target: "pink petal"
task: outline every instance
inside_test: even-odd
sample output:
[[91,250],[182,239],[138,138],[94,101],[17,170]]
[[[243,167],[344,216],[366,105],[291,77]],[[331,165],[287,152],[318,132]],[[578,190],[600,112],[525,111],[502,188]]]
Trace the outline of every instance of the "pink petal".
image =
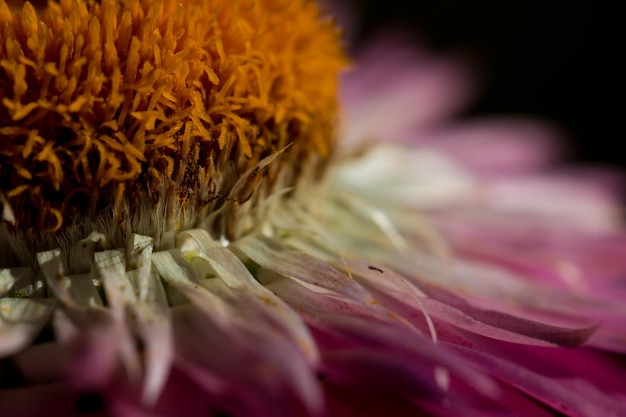
[[215,400],[210,395],[179,368],[174,365],[171,370],[165,386],[156,404],[148,407],[140,401],[141,391],[138,386],[128,385],[128,381],[124,379],[116,381],[110,385],[107,394],[108,400],[107,404],[113,415],[117,417],[162,417],[167,416],[204,417],[210,414],[214,409]]
[[79,415],[75,410],[78,399],[78,393],[74,390],[66,383],[53,383],[9,389],[0,388],[0,408],[3,417],[39,417],[43,416],[58,417],[70,417]]
[[[481,191],[480,201],[489,209],[512,214],[542,217],[547,218],[556,223],[567,221],[578,224],[580,228],[584,228],[600,230],[609,230],[617,226],[619,217],[619,206],[618,195],[608,182],[600,181],[594,181],[583,176],[578,177],[569,173],[568,174],[538,175],[495,179],[486,184]],[[576,206],[576,210],[571,209]]]
[[83,311],[76,311],[69,309],[56,309],[54,323],[56,334],[60,342],[70,353],[70,360],[67,364],[66,377],[70,378],[75,384],[83,388],[98,388],[106,385],[112,376],[119,368],[119,348],[118,344],[119,336],[112,318],[104,311],[99,310]]
[[41,384],[56,381],[67,378],[69,366],[71,362],[71,356],[68,348],[60,343],[51,342],[34,345],[20,352],[12,357],[11,360],[21,377],[29,384]]
[[595,385],[600,390],[620,396],[626,396],[626,387],[623,382],[623,377],[626,371],[626,367],[619,355],[613,355],[594,349],[586,348],[570,349],[537,347],[500,342],[484,339],[472,338],[482,351],[492,354],[526,368],[533,372],[553,378],[564,379],[583,378]]
[[[594,325],[580,328],[565,328],[542,323],[526,319],[497,311],[483,309],[472,306],[464,299],[444,289],[431,285],[423,287],[424,291],[431,297],[445,305],[452,306],[456,309],[463,312],[474,319],[497,328],[503,329],[514,334],[522,335],[541,340],[557,345],[571,347],[578,346],[586,342],[598,326]],[[507,340],[507,336],[502,339]]]
[[599,416],[616,417],[626,415],[626,403],[623,398],[617,398],[601,391],[584,379],[570,378],[553,378],[541,375],[526,368],[485,353],[458,346],[450,347],[455,350],[474,363],[485,372],[503,380],[568,416],[575,417],[595,417]]
[[342,294],[352,299],[362,301],[366,303],[372,300],[371,295],[362,287],[354,282],[346,275],[341,273],[326,263],[314,257],[301,252],[280,252],[273,250],[260,239],[249,238],[238,241],[236,246],[259,265],[282,275],[324,289]]
[[342,143],[355,143],[365,140],[378,139],[393,140],[410,138],[412,131],[424,129],[444,120],[463,105],[472,91],[464,69],[453,59],[447,58],[435,59],[391,35],[387,38],[383,37],[371,44],[357,58],[360,64],[357,68],[347,73],[343,80],[341,93],[345,108]]
[[[462,381],[470,382],[473,388],[484,395],[494,395],[493,386],[489,381],[469,371],[465,365],[456,361],[456,358],[449,356],[446,350],[434,344],[422,335],[419,331],[391,312],[374,305],[364,305],[336,295],[315,293],[298,284],[285,280],[270,283],[270,288],[307,318],[309,325],[313,327],[319,342],[331,340],[332,344],[342,348],[365,349],[384,354],[391,362],[382,363],[387,360],[382,357],[379,362],[381,369],[385,368],[388,373],[397,377],[398,384],[406,378],[408,372],[434,387],[438,386],[433,377],[434,367],[439,366],[448,370]],[[402,360],[394,362],[406,355],[411,356],[411,360]],[[344,360],[350,360],[349,354]]]
[[496,311],[485,310],[472,306],[462,298],[431,284],[423,284],[418,288],[405,279],[380,266],[375,266],[363,261],[349,261],[349,265],[354,278],[368,288],[384,306],[404,317],[410,317],[414,324],[419,316],[436,321],[432,331],[437,332],[441,325],[441,321],[470,332],[496,339],[523,344],[538,345],[580,345],[588,339],[597,326],[589,326],[581,328],[563,328],[525,319]]
[[[231,412],[236,413],[276,416],[305,411],[313,415],[320,414],[321,398],[310,367],[297,347],[261,320],[250,317],[243,311],[232,315],[233,319],[227,327],[223,327],[201,312],[190,307],[180,308],[175,311],[173,328],[175,332],[176,348],[181,369],[203,386],[209,393],[219,398],[219,403],[227,409],[234,408]],[[211,352],[206,351],[208,345]],[[265,410],[263,415],[259,410]]]
[[378,417],[383,416],[406,417],[417,417],[426,415],[413,402],[402,396],[389,393],[382,393],[377,390],[359,390],[350,385],[346,387],[339,383],[329,381],[324,383],[328,412],[329,417]]
[[557,138],[561,135],[557,128],[546,123],[519,118],[496,118],[492,119],[474,119],[468,122],[459,123],[433,131],[425,132],[421,137],[418,131],[416,139],[420,145],[437,150],[477,174],[489,176],[528,172],[542,168],[555,161],[561,152],[561,147],[557,142]]

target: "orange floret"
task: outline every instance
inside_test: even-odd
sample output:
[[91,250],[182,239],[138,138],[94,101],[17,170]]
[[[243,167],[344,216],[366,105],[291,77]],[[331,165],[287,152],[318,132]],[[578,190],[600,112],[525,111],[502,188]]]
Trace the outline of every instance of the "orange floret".
[[336,113],[337,74],[345,63],[334,24],[322,16],[315,2],[304,0],[190,0],[94,1],[66,0],[51,3],[40,13],[28,2],[17,13],[0,0],[0,192],[11,205],[19,229],[56,230],[88,213],[94,213],[119,205],[119,199],[148,194],[154,199],[162,198],[164,183],[182,201],[193,199],[198,206],[226,196],[229,187],[261,160],[286,148],[269,171],[262,186],[269,187],[280,174],[292,186],[306,165],[322,165],[331,153]]

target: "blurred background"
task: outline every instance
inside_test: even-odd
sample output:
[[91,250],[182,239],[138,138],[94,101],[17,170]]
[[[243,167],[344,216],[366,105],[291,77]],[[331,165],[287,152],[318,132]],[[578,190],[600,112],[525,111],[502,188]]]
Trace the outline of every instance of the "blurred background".
[[624,138],[625,85],[626,65],[621,58],[625,51],[626,29],[618,2],[591,1],[525,0],[500,1],[496,0],[419,0],[413,1],[391,0],[342,0],[356,11],[360,22],[354,29],[353,35],[357,45],[368,40],[382,28],[402,29],[415,39],[437,51],[459,53],[466,57],[480,76],[482,87],[477,98],[464,115],[507,113],[539,116],[552,120],[568,129],[572,160],[626,167],[626,153],[621,148]]

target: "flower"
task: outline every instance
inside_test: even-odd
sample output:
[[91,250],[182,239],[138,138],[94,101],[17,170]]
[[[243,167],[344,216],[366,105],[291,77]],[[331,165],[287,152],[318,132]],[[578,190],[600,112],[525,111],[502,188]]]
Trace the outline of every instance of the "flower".
[[458,66],[384,42],[373,47],[343,80],[342,142],[335,144],[337,75],[345,63],[335,27],[307,0],[87,2],[66,0],[38,12],[28,3],[17,13],[0,0],[0,92],[0,173],[4,223],[0,237],[0,355],[0,406],[7,415],[100,414],[122,416],[216,415],[239,416],[507,416],[520,415],[619,416],[625,414],[623,300],[623,235],[611,176],[603,172],[553,172],[554,133],[542,126],[517,120],[446,122],[472,90]]

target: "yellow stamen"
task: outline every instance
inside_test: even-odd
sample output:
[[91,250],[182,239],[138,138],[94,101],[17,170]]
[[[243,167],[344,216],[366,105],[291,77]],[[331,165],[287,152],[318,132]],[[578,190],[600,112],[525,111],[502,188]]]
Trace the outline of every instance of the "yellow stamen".
[[162,198],[163,188],[175,189],[180,201],[193,200],[198,207],[228,194],[227,187],[265,158],[288,146],[264,187],[270,188],[280,169],[292,170],[285,177],[293,184],[302,172],[302,165],[320,165],[331,155],[336,108],[337,73],[345,62],[333,23],[324,19],[314,2],[305,0],[161,0],[97,1],[66,0],[51,3],[40,13],[28,2],[17,12],[0,0],[0,191],[15,209],[19,229],[58,229],[63,225],[80,220],[80,216],[120,205],[119,199],[148,194],[154,199]]

